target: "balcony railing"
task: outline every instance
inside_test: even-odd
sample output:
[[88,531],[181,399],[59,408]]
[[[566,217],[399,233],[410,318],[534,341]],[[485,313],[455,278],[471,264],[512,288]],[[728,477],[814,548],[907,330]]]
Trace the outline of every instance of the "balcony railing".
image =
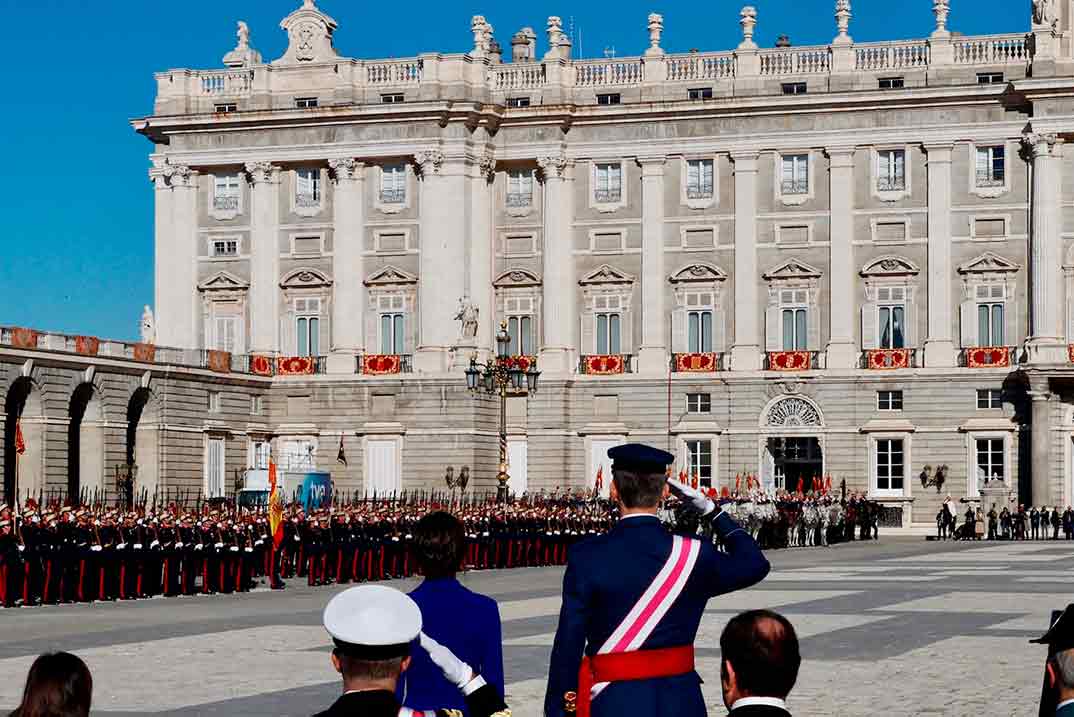
[[356,372],[363,375],[374,376],[394,375],[412,372],[412,356],[404,354],[367,354],[357,356]]
[[762,51],[760,55],[760,75],[765,76],[797,75],[810,74],[826,74],[830,72],[831,66],[831,50],[827,47],[813,47],[788,50],[779,49]]
[[492,89],[505,92],[509,91],[535,89],[542,87],[546,84],[547,76],[544,64],[512,64],[495,65],[490,71],[489,77]]
[[786,180],[781,182],[781,193],[784,195],[789,195],[808,194],[809,190],[809,184],[807,180]]
[[862,352],[861,367],[870,370],[894,370],[917,367],[917,350],[912,348],[904,348],[900,349],[868,349]]
[[424,66],[421,59],[390,62],[372,62],[366,64],[366,76],[367,84],[378,86],[402,86],[419,84],[422,78]]
[[611,203],[621,201],[621,189],[598,189],[594,191],[594,201],[598,203]]
[[820,363],[820,353],[816,351],[800,350],[791,351],[771,351],[766,353],[764,370],[786,372],[808,371],[821,368]]
[[671,82],[705,80],[715,80],[733,78],[735,74],[735,57],[733,53],[720,53],[708,54],[693,53],[686,55],[667,55],[666,60],[666,68],[667,80]]
[[575,73],[575,85],[581,87],[599,87],[640,84],[643,79],[644,59],[634,59],[573,62]]
[[405,203],[406,197],[406,193],[405,189],[394,189],[390,190],[380,190],[380,202],[383,204],[400,204]]
[[712,198],[714,188],[712,183],[707,183],[699,185],[688,186],[686,191],[688,199],[707,199]]
[[929,64],[929,47],[927,43],[922,41],[908,42],[872,43],[867,45],[855,48],[855,66],[857,70],[869,71],[925,67]]
[[511,207],[528,207],[532,205],[532,193],[510,192],[506,196],[506,206]]
[[1032,58],[1030,36],[1023,34],[1003,35],[961,38],[954,42],[954,63],[962,65],[991,65],[1028,64]]
[[611,355],[581,355],[578,372],[585,375],[617,375],[633,373],[633,355],[613,354]]
[[1002,187],[1005,183],[1005,177],[989,171],[978,171],[976,174],[976,187]]
[[222,196],[213,196],[213,209],[220,211],[237,211],[239,207],[239,196],[234,196],[222,195]]
[[226,71],[209,71],[199,72],[197,76],[200,81],[201,94],[216,97],[229,97],[246,95],[251,91],[254,74],[253,70],[235,71],[228,70]]
[[877,181],[877,191],[904,191],[906,187],[905,177],[900,177],[882,176]]
[[316,208],[320,207],[321,203],[320,195],[311,193],[300,193],[295,195],[295,206],[299,208]]
[[968,347],[962,349],[960,357],[960,365],[970,368],[1006,368],[1018,363],[1017,347],[1008,346],[988,346],[984,347]]
[[671,370],[676,373],[704,373],[721,371],[723,354],[716,352],[708,352],[706,353],[673,353],[671,359]]

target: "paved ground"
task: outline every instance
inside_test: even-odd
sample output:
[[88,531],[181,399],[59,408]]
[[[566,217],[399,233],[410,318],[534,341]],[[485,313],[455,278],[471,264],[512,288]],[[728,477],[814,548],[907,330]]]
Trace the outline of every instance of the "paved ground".
[[[1026,642],[1041,632],[1052,609],[1074,601],[1074,543],[928,544],[919,538],[770,553],[775,570],[759,587],[712,601],[698,638],[699,669],[713,716],[725,714],[719,694],[719,633],[729,615],[748,607],[770,606],[788,615],[799,631],[805,663],[790,704],[795,715],[1035,715],[1045,651]],[[331,703],[340,690],[328,662],[329,642],[320,624],[320,612],[335,588],[309,589],[294,582],[287,592],[156,600],[134,603],[0,610],[0,709],[16,706],[28,665],[42,650],[69,649],[86,659],[95,677],[95,715],[306,715]],[[468,574],[464,579],[471,588],[497,597],[503,615],[508,698],[517,715],[537,717],[559,605],[560,568]]]

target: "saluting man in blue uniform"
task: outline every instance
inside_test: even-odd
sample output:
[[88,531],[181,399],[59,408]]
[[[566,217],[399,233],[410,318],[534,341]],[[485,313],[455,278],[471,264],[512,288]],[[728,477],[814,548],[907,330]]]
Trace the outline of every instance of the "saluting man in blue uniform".
[[[670,453],[637,443],[610,448],[613,478],[609,497],[619,505],[622,520],[607,534],[584,541],[571,548],[564,578],[562,605],[552,653],[545,703],[545,717],[558,717],[576,712],[579,717],[620,717],[624,715],[693,717],[707,714],[694,663],[693,644],[706,604],[711,597],[757,584],[771,569],[754,539],[702,493],[666,476],[666,469],[675,459]],[[708,541],[668,533],[655,514],[660,503],[671,491],[698,512],[721,539],[728,552],[721,553]]]

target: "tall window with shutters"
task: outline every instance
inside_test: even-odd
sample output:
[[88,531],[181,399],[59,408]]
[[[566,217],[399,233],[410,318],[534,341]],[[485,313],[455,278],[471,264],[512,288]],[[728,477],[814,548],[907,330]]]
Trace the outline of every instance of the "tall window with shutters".
[[890,149],[877,151],[877,158],[876,187],[878,192],[892,192],[906,190],[906,155],[905,150],[899,149]]
[[809,159],[807,154],[781,155],[781,194],[786,195],[799,195],[809,193]]
[[221,437],[208,437],[206,441],[205,474],[205,488],[206,496],[210,498],[225,497],[225,439]]
[[808,323],[809,319],[808,290],[804,289],[782,289],[780,293],[780,310],[782,350],[787,351],[805,350],[809,348],[808,337]]
[[530,296],[507,296],[504,300],[504,318],[507,323],[507,329],[510,340],[508,347],[508,354],[514,356],[520,355],[531,356],[536,355],[534,298]]
[[616,203],[622,200],[622,165],[618,162],[611,163],[597,163],[594,167],[593,201],[599,204]]
[[227,212],[238,211],[240,201],[240,179],[237,173],[231,174],[218,174],[213,176],[213,199],[212,206],[214,210]]
[[906,289],[902,287],[878,287],[877,292],[877,346],[881,349],[901,349],[907,347],[906,336]]
[[218,316],[214,319],[213,342],[213,348],[217,350],[233,353],[237,352],[238,342],[238,328],[239,320],[237,316],[231,315],[225,315],[223,316]]
[[989,347],[1005,345],[1005,300],[1006,296],[1005,285],[998,284],[976,286],[977,304],[977,345]]
[[296,209],[312,209],[320,207],[322,195],[321,172],[320,168],[303,168],[295,171],[296,180],[294,201]]
[[714,161],[710,159],[691,159],[686,162],[686,190],[687,198],[694,200],[712,198],[714,191]]
[[404,204],[406,200],[406,167],[403,163],[381,166],[380,204]]
[[377,305],[379,314],[378,343],[382,355],[401,355],[406,353],[406,301],[403,295],[394,294],[379,296]]
[[294,309],[296,333],[295,356],[320,356],[320,346],[321,299],[317,297],[301,297],[294,300]]
[[983,147],[976,147],[976,187],[996,187],[1005,185],[1005,148],[1002,144],[997,146]]
[[613,355],[620,354],[622,349],[621,342],[621,313],[608,310],[595,312],[594,319],[595,323],[596,355]]
[[534,174],[532,169],[512,169],[507,174],[506,206],[515,208],[530,207],[533,202]]
[[685,441],[688,475],[690,480],[697,476],[699,480],[699,485],[703,487],[711,487],[713,474],[713,460],[712,441],[705,439],[689,439]]

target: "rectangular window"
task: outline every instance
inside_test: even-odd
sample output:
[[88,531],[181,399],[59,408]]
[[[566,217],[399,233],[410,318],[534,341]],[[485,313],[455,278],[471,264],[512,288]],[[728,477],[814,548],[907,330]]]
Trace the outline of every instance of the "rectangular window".
[[1004,303],[978,303],[978,344],[985,347],[1004,346]]
[[225,493],[225,440],[221,438],[209,438],[207,442],[206,468],[205,483],[207,497],[212,498],[224,497]]
[[986,481],[995,480],[1005,480],[1004,438],[998,437],[996,438],[975,439],[976,464],[978,483],[978,490]]
[[267,441],[254,441],[251,445],[251,468],[256,469],[267,469],[269,463],[271,452],[271,444]]
[[687,413],[694,414],[707,414],[711,412],[711,395],[708,393],[689,393],[687,396]]
[[694,88],[688,89],[688,99],[692,100],[711,99],[713,96],[713,91],[711,87],[706,87],[704,88]]
[[224,174],[222,175],[214,175],[213,186],[213,208],[217,210],[234,211],[239,209],[240,187],[238,174]]
[[982,72],[977,74],[977,84],[1004,84],[1004,74],[1000,72]]
[[229,239],[227,240],[214,240],[212,243],[212,255],[215,257],[234,257],[238,255],[238,240]]
[[981,187],[1003,186],[1005,182],[1005,149],[1003,145],[987,147],[977,147],[976,152],[976,186]]
[[237,105],[233,103],[222,103],[214,105],[214,113],[229,113],[237,111]]
[[877,439],[876,444],[876,487],[878,491],[902,491],[904,486],[904,460],[903,441],[899,439]]
[[533,330],[533,316],[512,316],[507,318],[508,326],[508,333],[510,337],[508,348],[509,355],[515,356],[519,355],[530,356],[534,355]]
[[405,98],[403,94],[399,93],[393,93],[389,94],[382,94],[381,97],[382,103],[387,104],[394,104],[403,103]]
[[880,297],[883,302],[878,307],[878,347],[882,349],[899,349],[906,348],[905,335],[905,305],[901,303],[904,295],[904,290],[900,288],[885,289],[880,290],[885,295]]
[[599,313],[595,315],[596,331],[596,354],[601,355],[616,355],[621,353],[621,316],[617,313]]
[[901,411],[903,408],[903,391],[899,390],[885,390],[877,392],[877,409],[883,411]]
[[1001,389],[991,388],[986,389],[977,389],[976,393],[977,401],[977,409],[981,410],[992,409],[1002,409],[1002,393]]
[[622,192],[622,167],[620,163],[599,163],[595,165],[594,201],[600,203],[617,202],[621,200]]
[[295,201],[296,207],[309,208],[320,206],[322,186],[320,169],[314,168],[296,170]]
[[712,352],[713,311],[709,310],[688,311],[688,344],[690,353],[708,353]]
[[524,108],[530,106],[530,97],[526,96],[521,96],[519,97],[515,97],[507,98],[506,106],[510,108]]
[[898,149],[896,150],[882,150],[877,152],[877,191],[901,191],[906,189],[905,162],[905,150]]
[[264,400],[263,396],[253,395],[251,398],[250,411],[252,415],[262,415],[264,411]]
[[809,193],[809,178],[808,155],[804,154],[782,155],[781,160],[781,190],[784,195],[803,194]]
[[803,350],[807,349],[807,308],[784,308],[782,312],[783,340],[783,351]]
[[902,77],[879,78],[879,89],[883,90],[900,89],[904,87],[904,78]]
[[307,108],[316,108],[318,105],[318,100],[314,97],[295,98],[295,107],[300,109]]
[[384,204],[400,204],[406,202],[406,166],[402,164],[382,166],[381,173],[380,202]]
[[621,95],[618,93],[609,93],[605,94],[597,94],[597,101],[598,105],[616,105],[621,104]]
[[508,207],[527,207],[533,204],[533,171],[526,169],[516,169],[508,171],[508,183],[506,201]]
[[381,353],[387,355],[402,355],[404,351],[404,328],[405,324],[404,315],[400,313],[386,313],[380,315]]
[[320,298],[301,298],[295,300],[296,326],[296,356],[319,356],[319,340]]
[[803,82],[794,82],[790,83],[782,83],[782,93],[785,95],[803,95],[807,93],[807,83]]
[[213,413],[219,413],[221,410],[221,393],[218,391],[208,391],[208,412]]
[[214,319],[213,326],[213,338],[212,345],[215,350],[225,351],[233,353],[236,351],[239,320],[237,316],[218,316]]
[[688,470],[689,478],[692,482],[694,476],[698,477],[700,486],[711,487],[712,483],[712,440],[686,440]]
[[687,199],[707,199],[713,197],[714,187],[714,161],[710,159],[687,160]]

